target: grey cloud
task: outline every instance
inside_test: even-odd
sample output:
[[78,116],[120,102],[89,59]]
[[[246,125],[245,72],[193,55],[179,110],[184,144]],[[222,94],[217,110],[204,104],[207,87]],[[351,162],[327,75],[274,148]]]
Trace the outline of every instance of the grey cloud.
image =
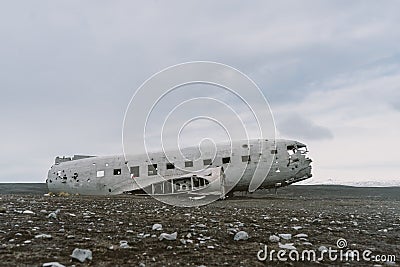
[[[398,2],[389,2],[384,5],[378,2],[351,2],[291,1],[282,3],[261,1],[249,3],[240,1],[201,1],[197,2],[173,1],[148,1],[144,2],[124,1],[105,2],[101,1],[25,1],[21,2],[7,1],[0,4],[0,108],[0,124],[5,125],[0,134],[0,147],[6,148],[0,157],[1,162],[14,162],[15,168],[4,166],[0,181],[12,179],[41,181],[47,165],[46,160],[60,154],[79,152],[93,154],[107,154],[118,153],[121,149],[121,125],[125,109],[135,89],[152,74],[168,66],[186,61],[199,60],[218,61],[232,66],[249,75],[261,88],[269,101],[277,105],[296,101],[321,88],[312,84],[321,84],[339,73],[347,73],[379,58],[389,57],[398,51],[400,32],[395,30],[400,23]],[[24,165],[19,163],[22,153],[42,159],[40,164],[29,157],[24,158]],[[314,125],[319,136],[329,136],[329,132]],[[381,66],[394,62],[380,62]]]
[[398,103],[393,103],[392,105],[396,110],[400,111],[400,102],[396,102]]
[[318,125],[307,119],[298,115],[293,115],[277,121],[277,127],[280,134],[284,136],[291,137],[302,138],[308,140],[314,140],[331,139],[333,138],[333,134],[328,128]]

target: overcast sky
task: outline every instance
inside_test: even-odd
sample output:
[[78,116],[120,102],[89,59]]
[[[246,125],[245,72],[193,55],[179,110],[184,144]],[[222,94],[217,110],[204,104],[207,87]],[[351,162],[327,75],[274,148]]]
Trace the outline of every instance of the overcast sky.
[[245,73],[256,82],[270,103],[276,121],[278,137],[295,139],[308,144],[313,160],[314,182],[323,182],[333,178],[341,181],[386,180],[400,180],[400,29],[400,1],[140,1],[1,1],[0,6],[0,149],[0,182],[43,182],[55,156],[77,154],[106,155],[122,153],[121,128],[125,110],[135,90],[151,75],[173,64],[196,60],[215,61],[230,65]]

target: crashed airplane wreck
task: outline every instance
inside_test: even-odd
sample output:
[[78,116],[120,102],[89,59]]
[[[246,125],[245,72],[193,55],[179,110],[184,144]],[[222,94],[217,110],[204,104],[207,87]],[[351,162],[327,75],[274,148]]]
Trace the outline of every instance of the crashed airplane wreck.
[[[145,193],[151,195],[189,195],[193,198],[201,198],[208,195],[215,195],[222,199],[228,194],[238,191],[253,192],[258,189],[268,189],[286,186],[307,179],[311,177],[311,159],[307,157],[308,151],[306,145],[297,141],[279,139],[275,140],[258,139],[237,142],[216,144],[216,152],[209,149],[200,152],[198,147],[191,147],[176,151],[167,157],[164,152],[152,153],[147,155],[115,156],[88,156],[76,155],[72,157],[57,157],[50,169],[46,181],[49,191],[53,193],[65,193],[85,195],[113,195],[125,193]],[[255,185],[252,180],[258,174],[260,182]]]

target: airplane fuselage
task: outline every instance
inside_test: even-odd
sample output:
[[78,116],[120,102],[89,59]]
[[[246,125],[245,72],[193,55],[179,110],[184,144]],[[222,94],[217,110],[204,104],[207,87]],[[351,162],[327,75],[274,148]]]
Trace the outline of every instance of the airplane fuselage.
[[[275,140],[258,139],[246,141],[235,141],[231,143],[216,144],[216,150],[208,149],[200,151],[198,147],[185,148],[181,151],[173,151],[166,156],[165,152],[160,152],[138,155],[98,156],[94,157],[84,156],[75,156],[71,158],[56,158],[56,163],[50,167],[46,181],[50,192],[57,193],[62,192],[85,195],[113,195],[131,191],[139,190],[144,186],[150,185],[171,177],[175,177],[189,173],[195,173],[206,168],[223,167],[225,174],[225,183],[232,191],[250,191],[249,186],[257,167],[259,172],[265,174],[258,189],[275,188],[288,185],[311,177],[311,160],[307,156],[307,149],[305,145],[299,142],[290,140]],[[179,157],[182,151],[186,158]]]

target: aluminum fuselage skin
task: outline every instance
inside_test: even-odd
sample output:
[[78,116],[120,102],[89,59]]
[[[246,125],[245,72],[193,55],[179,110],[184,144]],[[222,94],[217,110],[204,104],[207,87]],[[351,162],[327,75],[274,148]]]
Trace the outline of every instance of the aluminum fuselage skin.
[[[51,166],[46,182],[50,192],[56,193],[65,192],[72,194],[89,195],[113,195],[140,189],[143,184],[150,184],[159,181],[160,177],[174,176],[205,169],[204,160],[212,159],[210,167],[223,166],[226,177],[226,184],[232,191],[250,191],[249,186],[257,167],[259,173],[264,173],[262,181],[258,189],[275,188],[288,185],[311,177],[311,160],[307,156],[307,150],[305,145],[296,141],[279,139],[275,140],[255,139],[256,140],[236,141],[229,144],[216,144],[216,150],[207,150],[199,152],[199,147],[191,147],[183,149],[184,154],[192,158],[193,167],[185,167],[185,160],[171,160],[171,157],[166,157],[164,152],[149,153],[148,155],[116,156],[99,156],[59,162]],[[150,164],[157,164],[157,175],[149,175],[149,169]],[[133,178],[131,167],[137,166],[140,173]],[[166,165],[172,163],[175,167],[169,170]],[[242,156],[249,156],[249,161],[244,161]],[[229,163],[223,163],[223,158],[229,158]],[[176,151],[171,153],[178,155],[180,151]]]

